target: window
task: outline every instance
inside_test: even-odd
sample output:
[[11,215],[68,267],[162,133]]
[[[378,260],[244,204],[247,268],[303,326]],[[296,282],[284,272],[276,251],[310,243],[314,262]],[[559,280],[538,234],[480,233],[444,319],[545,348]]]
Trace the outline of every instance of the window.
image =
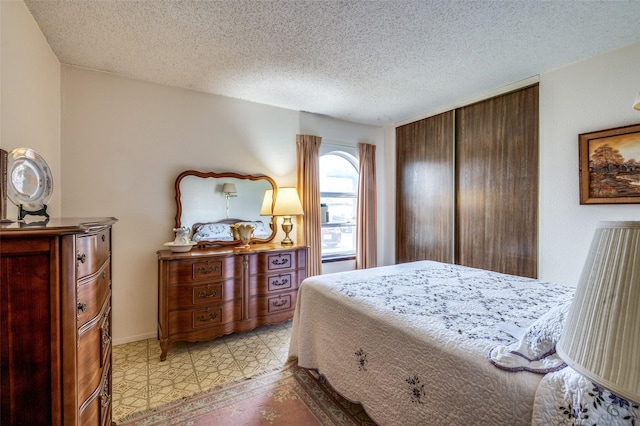
[[356,156],[343,151],[331,151],[320,156],[319,161],[321,212],[321,251],[323,261],[337,260],[355,256],[356,240],[355,230],[356,226],[357,193],[358,181],[358,168]]

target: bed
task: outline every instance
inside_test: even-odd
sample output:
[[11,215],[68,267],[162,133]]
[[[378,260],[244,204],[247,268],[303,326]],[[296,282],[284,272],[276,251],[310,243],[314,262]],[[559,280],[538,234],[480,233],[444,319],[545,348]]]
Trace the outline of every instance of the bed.
[[[619,410],[615,399],[568,368],[554,351],[574,289],[556,284],[444,263],[423,261],[307,278],[300,287],[293,321],[289,357],[296,358],[299,366],[316,370],[326,378],[333,388],[349,400],[361,403],[371,418],[381,425],[486,425],[575,424],[586,416],[606,424],[640,419],[637,405],[629,404]],[[605,412],[616,411],[615,419]]]

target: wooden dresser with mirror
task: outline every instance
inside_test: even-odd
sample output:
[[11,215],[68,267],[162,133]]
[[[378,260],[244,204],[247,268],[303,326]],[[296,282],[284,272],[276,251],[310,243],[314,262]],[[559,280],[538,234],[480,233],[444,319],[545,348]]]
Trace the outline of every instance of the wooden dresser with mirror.
[[[277,229],[270,224],[271,216],[260,216],[266,191],[271,189],[272,203],[277,192],[276,184],[270,177],[227,173],[187,171],[178,176],[175,185],[177,209],[175,228],[187,227],[190,231],[189,238],[198,243],[189,251],[182,253],[165,250],[158,251],[158,336],[160,341],[162,361],[166,359],[169,346],[174,341],[206,341],[235,332],[247,331],[263,325],[282,323],[293,317],[298,287],[307,274],[306,261],[308,247],[300,245],[284,245],[269,242],[275,237]],[[236,223],[249,223],[256,228],[249,247],[239,247],[241,242],[232,238],[229,226]],[[231,183],[236,192],[231,197],[222,191]]]

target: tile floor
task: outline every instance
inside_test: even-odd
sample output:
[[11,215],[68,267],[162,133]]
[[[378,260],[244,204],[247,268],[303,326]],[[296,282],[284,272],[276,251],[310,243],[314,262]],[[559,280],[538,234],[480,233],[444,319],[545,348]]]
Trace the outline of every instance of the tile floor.
[[286,363],[291,329],[291,321],[279,325],[260,327],[252,331],[226,336],[207,342],[192,343],[186,342],[175,342],[170,345],[166,361],[160,362],[160,347],[157,338],[114,346],[112,350],[113,376],[112,393],[112,417],[115,422],[119,422],[141,411],[165,405],[181,398],[199,393],[231,382],[250,378],[262,373],[280,368]]

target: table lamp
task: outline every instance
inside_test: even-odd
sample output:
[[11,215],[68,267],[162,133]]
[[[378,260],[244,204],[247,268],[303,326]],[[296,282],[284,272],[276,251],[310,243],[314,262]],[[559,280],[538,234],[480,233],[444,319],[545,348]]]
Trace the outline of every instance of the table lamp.
[[285,187],[283,188],[278,188],[276,195],[276,199],[273,211],[273,216],[283,216],[282,228],[285,233],[285,237],[281,242],[282,245],[291,245],[294,243],[289,236],[289,234],[293,228],[293,225],[291,221],[291,216],[298,216],[304,214],[297,192],[296,188],[292,187]]

